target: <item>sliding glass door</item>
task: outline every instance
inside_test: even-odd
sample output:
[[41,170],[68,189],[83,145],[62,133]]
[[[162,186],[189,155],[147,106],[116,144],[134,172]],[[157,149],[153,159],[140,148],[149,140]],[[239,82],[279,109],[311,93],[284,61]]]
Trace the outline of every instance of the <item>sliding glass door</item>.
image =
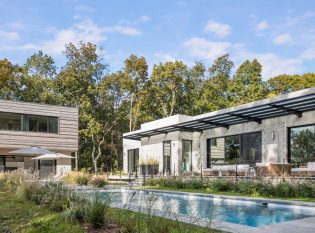
[[139,149],[130,149],[132,150],[128,150],[128,170],[130,174],[133,174],[135,171],[139,169]]
[[182,171],[184,172],[188,172],[192,171],[192,141],[190,140],[182,140]]

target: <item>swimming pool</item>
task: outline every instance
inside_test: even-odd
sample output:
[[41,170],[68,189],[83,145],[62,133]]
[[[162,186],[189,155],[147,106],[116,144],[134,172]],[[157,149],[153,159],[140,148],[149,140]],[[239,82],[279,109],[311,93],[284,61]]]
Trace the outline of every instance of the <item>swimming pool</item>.
[[[266,205],[260,202],[229,199],[225,198],[209,197],[196,195],[180,194],[175,194],[167,192],[160,192],[141,190],[134,190],[126,188],[119,189],[101,190],[100,194],[104,198],[110,198],[112,204],[121,208],[151,208],[154,210],[182,215],[195,218],[217,220],[236,224],[240,224],[248,226],[257,227],[265,226],[271,224],[306,218],[315,216],[315,208],[313,207],[290,205],[286,205],[270,203]],[[84,191],[88,193],[92,191]]]

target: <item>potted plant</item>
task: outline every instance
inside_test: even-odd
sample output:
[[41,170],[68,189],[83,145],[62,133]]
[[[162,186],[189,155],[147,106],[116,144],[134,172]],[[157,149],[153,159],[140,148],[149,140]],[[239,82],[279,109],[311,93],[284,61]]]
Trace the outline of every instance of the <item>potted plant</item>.
[[154,176],[152,175],[157,175],[159,170],[159,161],[153,158],[150,158],[144,161],[140,161],[140,166],[141,174],[144,175],[149,175]]

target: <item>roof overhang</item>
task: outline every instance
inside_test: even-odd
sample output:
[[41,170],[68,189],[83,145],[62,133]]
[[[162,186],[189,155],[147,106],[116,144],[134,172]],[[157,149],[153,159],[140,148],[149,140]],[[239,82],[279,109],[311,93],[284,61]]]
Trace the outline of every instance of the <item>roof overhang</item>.
[[295,115],[301,118],[304,112],[315,110],[315,88],[311,88],[295,92],[294,92],[269,99],[253,102],[231,108],[225,109],[196,116],[191,120],[163,127],[157,127],[156,129],[144,130],[139,130],[124,134],[124,139],[141,140],[141,138],[148,137],[160,134],[165,134],[176,131],[201,132],[204,130],[220,127],[228,128],[233,125],[250,122],[256,122],[257,124],[261,124],[262,120],[289,115]]

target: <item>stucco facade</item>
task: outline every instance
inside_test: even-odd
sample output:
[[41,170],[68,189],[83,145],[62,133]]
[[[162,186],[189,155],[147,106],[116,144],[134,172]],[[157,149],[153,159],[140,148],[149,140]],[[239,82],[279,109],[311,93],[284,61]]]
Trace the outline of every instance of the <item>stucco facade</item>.
[[[189,132],[185,130],[181,130],[149,136],[145,133],[155,129],[158,130],[162,128],[197,119],[207,116],[213,116],[234,110],[250,108],[254,106],[259,106],[266,103],[298,97],[305,96],[315,93],[315,89],[307,89],[299,92],[291,93],[288,95],[280,96],[270,99],[255,102],[244,105],[192,117],[192,116],[177,115],[142,124],[140,130],[124,134],[124,162],[124,170],[128,172],[128,150],[139,148],[139,159],[140,163],[149,159],[153,158],[159,162],[159,172],[163,174],[163,141],[171,141],[171,173],[177,175],[182,173],[183,140],[191,140],[192,144],[191,155],[191,162],[192,172],[200,172],[202,168],[207,168],[207,139],[223,137],[234,135],[239,135],[256,132],[261,132],[261,163],[288,163],[288,151],[289,143],[288,134],[290,127],[302,126],[315,124],[315,110],[305,110],[301,116],[289,112],[285,115],[277,117],[273,117],[266,119],[262,119],[260,123],[248,120],[247,122],[239,124],[231,124],[228,128],[221,127],[217,127],[209,129],[194,131]],[[131,135],[143,135],[140,141],[127,139]]]

